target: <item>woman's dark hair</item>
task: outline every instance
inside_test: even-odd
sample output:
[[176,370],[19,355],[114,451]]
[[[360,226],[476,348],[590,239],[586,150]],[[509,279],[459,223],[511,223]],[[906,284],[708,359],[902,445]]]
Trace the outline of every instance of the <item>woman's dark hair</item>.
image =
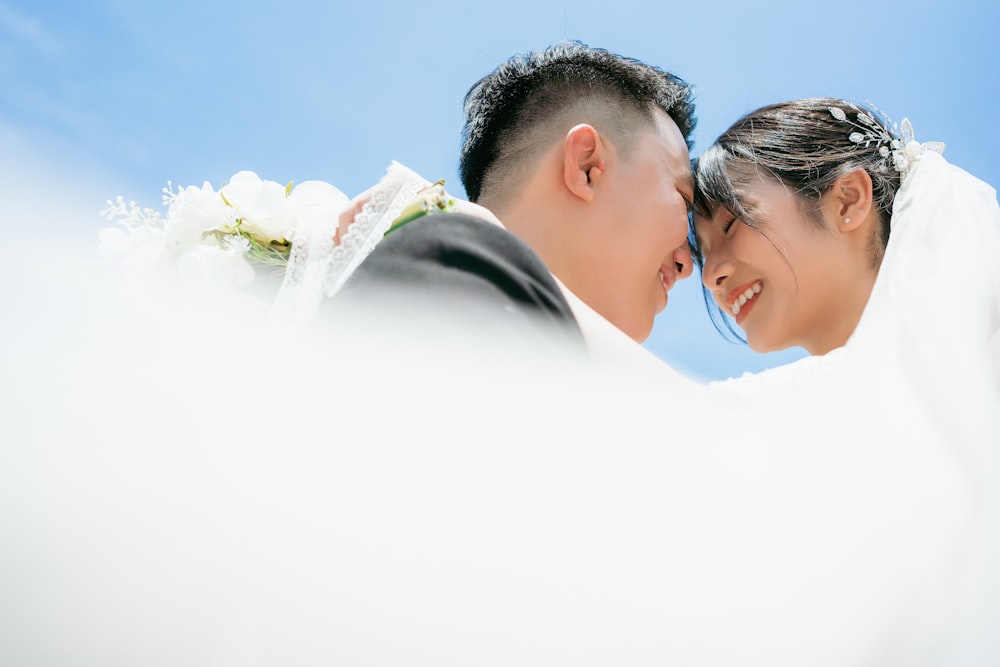
[[[694,161],[695,179],[694,214],[708,218],[721,206],[728,210],[743,224],[761,229],[746,195],[753,184],[763,178],[785,185],[795,194],[808,218],[820,226],[824,225],[819,206],[820,199],[842,175],[861,168],[868,173],[873,185],[873,204],[880,218],[869,248],[873,268],[880,265],[889,236],[893,202],[901,183],[900,173],[893,166],[892,150],[898,147],[898,135],[878,113],[849,101],[832,98],[809,98],[766,106],[748,114],[736,122]],[[703,270],[704,258],[692,229],[691,242],[696,263]],[[710,305],[710,314],[718,329],[720,320],[731,333],[731,324]],[[706,303],[714,304],[706,289]]]

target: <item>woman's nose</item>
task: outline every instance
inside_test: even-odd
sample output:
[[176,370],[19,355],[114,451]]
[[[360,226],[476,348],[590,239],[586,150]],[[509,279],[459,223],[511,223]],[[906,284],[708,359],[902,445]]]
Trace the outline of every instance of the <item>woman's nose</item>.
[[731,271],[731,263],[721,258],[713,258],[711,254],[706,254],[702,272],[702,281],[704,286],[710,290],[718,290],[723,287]]

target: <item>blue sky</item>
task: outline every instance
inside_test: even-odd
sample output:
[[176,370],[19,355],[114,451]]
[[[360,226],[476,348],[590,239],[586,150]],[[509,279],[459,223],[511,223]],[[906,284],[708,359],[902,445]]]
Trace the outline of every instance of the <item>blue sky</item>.
[[[456,172],[462,97],[469,86],[511,54],[574,38],[668,68],[696,85],[699,121],[694,156],[740,115],[768,102],[826,94],[874,103],[896,121],[909,116],[919,139],[946,141],[949,160],[995,186],[1000,184],[1000,146],[998,77],[1000,12],[995,3],[964,0],[856,3],[784,1],[764,3],[698,2],[510,2],[480,6],[470,2],[224,2],[179,0],[165,5],[127,1],[0,0],[0,226],[7,237],[30,236],[30,242],[96,238],[104,201],[119,194],[157,208],[164,184],[220,184],[242,168],[280,182],[320,179],[354,195],[379,179],[390,161],[396,159],[429,178],[445,178],[454,194],[463,195]],[[801,350],[763,356],[724,340],[708,323],[697,279],[678,284],[646,347],[696,377],[719,378],[776,365],[802,356]]]

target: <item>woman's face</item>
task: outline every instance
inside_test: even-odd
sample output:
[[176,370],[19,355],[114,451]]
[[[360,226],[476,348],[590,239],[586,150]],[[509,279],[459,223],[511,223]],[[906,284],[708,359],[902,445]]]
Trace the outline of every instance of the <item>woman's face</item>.
[[824,353],[844,343],[856,323],[850,321],[843,289],[844,281],[850,279],[845,245],[837,233],[828,227],[822,227],[806,215],[798,200],[784,184],[758,178],[744,193],[745,204],[758,225],[757,229],[748,226],[721,205],[709,219],[695,215],[695,229],[704,258],[703,281],[722,310],[732,316],[745,333],[750,347],[760,353],[801,345],[814,354]]

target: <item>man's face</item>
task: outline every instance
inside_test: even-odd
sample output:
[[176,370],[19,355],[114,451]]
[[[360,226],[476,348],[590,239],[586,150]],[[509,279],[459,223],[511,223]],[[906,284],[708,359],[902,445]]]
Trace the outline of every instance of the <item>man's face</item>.
[[656,110],[653,124],[640,129],[629,152],[616,155],[599,187],[592,218],[588,226],[586,251],[590,256],[579,259],[589,268],[574,291],[599,313],[635,340],[643,342],[651,333],[654,317],[666,307],[669,291],[676,280],[691,275],[692,261],[687,242],[689,205],[693,197],[693,185],[687,146],[676,124],[662,110]]

